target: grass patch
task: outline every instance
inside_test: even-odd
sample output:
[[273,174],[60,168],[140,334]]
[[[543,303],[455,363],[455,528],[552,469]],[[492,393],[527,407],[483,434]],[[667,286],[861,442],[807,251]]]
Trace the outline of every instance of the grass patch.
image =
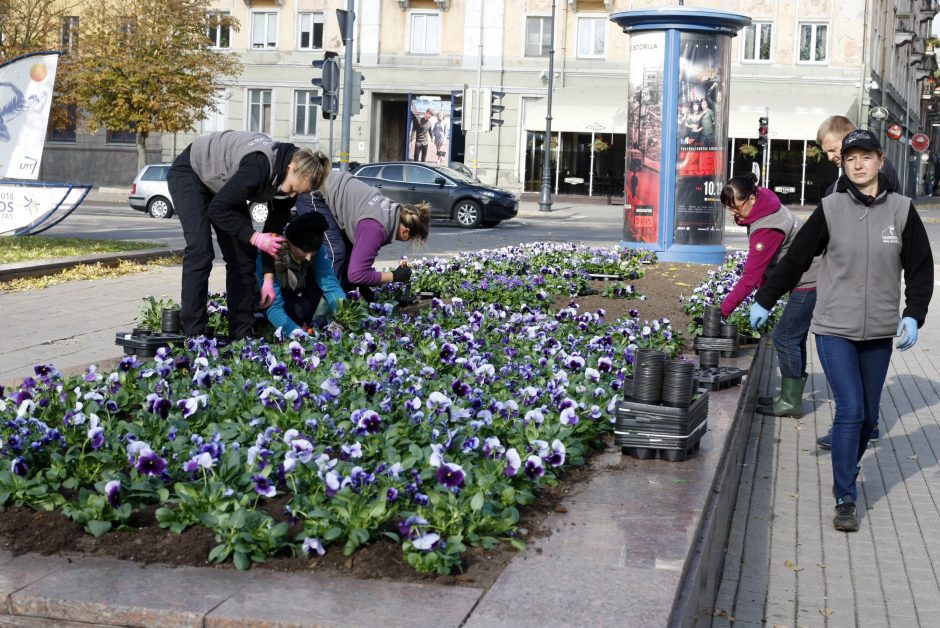
[[65,269],[53,274],[36,277],[26,277],[14,279],[0,283],[0,291],[12,292],[39,289],[70,281],[90,279],[112,278],[151,270],[157,267],[163,267],[182,263],[182,258],[178,256],[167,256],[143,263],[126,260],[119,260],[116,266],[105,265],[101,263],[89,264],[81,264]]
[[0,264],[77,256],[96,253],[121,252],[157,248],[165,248],[164,244],[150,242],[106,240],[93,240],[73,238],[63,238],[48,236],[11,236],[9,237],[0,237]]

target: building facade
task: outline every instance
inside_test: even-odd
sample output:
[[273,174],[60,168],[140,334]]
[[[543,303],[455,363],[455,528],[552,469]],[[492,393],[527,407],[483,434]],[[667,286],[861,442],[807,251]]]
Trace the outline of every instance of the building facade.
[[[482,88],[503,92],[502,125],[483,132],[451,128],[446,161],[460,161],[477,170],[480,179],[519,192],[537,192],[540,186],[547,101],[549,53],[554,45],[550,167],[555,194],[601,195],[623,193],[628,131],[627,108],[628,37],[608,18],[615,12],[661,6],[659,1],[609,0],[355,0],[353,69],[363,75],[362,109],[351,117],[349,161],[361,163],[409,157],[410,107],[417,100],[429,108],[449,112],[452,92]],[[728,173],[751,169],[752,161],[739,147],[756,142],[759,116],[769,116],[770,186],[782,188],[786,203],[813,203],[838,173],[815,149],[816,131],[821,120],[836,113],[881,133],[889,158],[914,182],[922,165],[904,142],[887,139],[886,129],[897,123],[908,137],[921,130],[934,138],[933,51],[928,38],[937,0],[701,0],[695,5],[746,14],[754,21],[733,40],[729,113]],[[278,139],[323,150],[339,160],[340,118],[330,125],[309,98],[320,93],[310,81],[321,73],[311,65],[332,50],[343,60],[345,49],[335,10],[348,8],[346,0],[217,0],[207,34],[217,48],[237,54],[245,67],[240,77],[218,93],[218,110],[190,134],[163,135],[161,160],[170,160],[198,133],[230,129],[263,131]],[[886,108],[887,118],[876,121],[868,116],[877,106]]]

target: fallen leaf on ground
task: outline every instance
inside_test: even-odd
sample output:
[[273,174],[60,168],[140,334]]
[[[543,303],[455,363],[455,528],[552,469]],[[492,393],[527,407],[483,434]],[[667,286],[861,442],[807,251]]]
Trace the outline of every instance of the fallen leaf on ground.
[[832,609],[827,607],[827,608],[822,609],[819,611],[820,615],[824,616],[825,617],[829,617],[833,614],[833,610]]
[[784,565],[789,569],[795,572],[804,570],[799,565],[788,559],[784,561]]

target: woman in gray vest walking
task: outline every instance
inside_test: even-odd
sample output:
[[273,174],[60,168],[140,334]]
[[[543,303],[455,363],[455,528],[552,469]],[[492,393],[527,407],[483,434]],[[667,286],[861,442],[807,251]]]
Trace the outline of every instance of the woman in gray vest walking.
[[[835,529],[850,532],[859,530],[856,505],[859,464],[878,419],[880,398],[888,369],[894,336],[900,336],[896,346],[903,352],[916,344],[919,328],[924,323],[933,290],[933,260],[928,235],[911,199],[895,193],[881,169],[884,159],[880,143],[872,131],[858,129],[846,134],[841,145],[841,158],[844,174],[838,179],[835,192],[823,199],[792,243],[790,249],[758,292],[750,313],[751,325],[760,328],[777,298],[796,283],[817,255],[822,255],[818,278],[818,301],[810,328],[816,337],[817,352],[834,397],[835,409],[831,436],[833,493],[836,503],[833,521]],[[902,275],[904,280],[904,307],[899,316]]]
[[[766,277],[785,254],[801,226],[801,221],[783,205],[773,191],[757,186],[757,179],[753,172],[731,178],[721,192],[720,200],[730,211],[736,224],[748,228],[749,250],[743,274],[723,301],[721,308],[723,317],[729,316],[742,301],[764,282]],[[757,411],[766,415],[799,417],[802,413],[801,409],[802,395],[806,380],[807,336],[816,300],[816,269],[814,265],[801,279],[790,295],[773,335],[782,380],[779,396],[758,398]]]
[[[176,158],[168,174],[168,184],[176,212],[182,225],[186,246],[184,250],[180,320],[183,333],[189,336],[205,334],[208,320],[207,306],[208,282],[214,256],[212,238],[213,229],[225,262],[229,328],[230,336],[236,340],[251,333],[259,290],[255,271],[257,250],[276,257],[285,241],[275,233],[255,233],[248,210],[248,201],[268,202],[270,212],[288,213],[297,195],[320,187],[331,167],[325,155],[287,143],[279,143],[260,133],[226,131],[200,136]],[[262,295],[262,306],[270,305],[274,293]]]

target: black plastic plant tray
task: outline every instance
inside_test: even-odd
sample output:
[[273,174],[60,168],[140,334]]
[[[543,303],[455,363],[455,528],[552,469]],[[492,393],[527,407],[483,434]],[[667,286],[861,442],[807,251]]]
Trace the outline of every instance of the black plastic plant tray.
[[676,407],[660,404],[652,404],[640,402],[627,397],[616,406],[616,416],[643,416],[655,420],[667,420],[686,421],[697,413],[703,411],[707,412],[708,400],[707,391],[703,391],[698,396],[688,407]]
[[617,275],[598,273],[589,273],[589,277],[591,280],[602,281],[626,281],[629,279],[626,277]]
[[115,340],[116,344],[124,347],[125,354],[130,355],[135,354],[141,357],[151,357],[155,355],[157,349],[174,344],[180,344],[185,340],[185,336],[177,334],[167,334],[155,332],[149,332],[145,334],[129,333],[125,333],[117,332]]
[[639,413],[618,413],[615,422],[618,429],[638,429],[651,432],[660,431],[671,434],[688,432],[699,423],[707,419],[707,406],[701,406],[699,410],[686,416],[672,417],[657,414]]
[[735,351],[739,349],[739,344],[736,338],[706,338],[702,336],[696,336],[693,342],[693,348],[697,351],[707,350],[722,351]]
[[724,389],[740,384],[743,376],[747,374],[748,370],[732,367],[717,367],[708,369],[696,369],[695,374],[695,379],[697,387],[712,391]]
[[684,461],[691,455],[698,451],[701,443],[697,441],[684,450],[658,449],[643,447],[621,447],[622,455],[627,455],[640,460],[649,460],[657,457],[665,461],[672,462],[680,462]]
[[614,443],[622,447],[641,447],[655,449],[662,449],[685,450],[699,440],[707,429],[707,422],[701,422],[688,433],[678,435],[651,433],[646,432],[614,429]]
[[622,434],[618,439],[615,435],[615,441],[620,444],[619,438],[633,437],[647,441],[653,436],[686,437],[698,430],[702,424],[707,423],[707,417],[703,416],[685,425],[672,425],[637,422],[626,419],[617,419],[615,426],[615,434]]

